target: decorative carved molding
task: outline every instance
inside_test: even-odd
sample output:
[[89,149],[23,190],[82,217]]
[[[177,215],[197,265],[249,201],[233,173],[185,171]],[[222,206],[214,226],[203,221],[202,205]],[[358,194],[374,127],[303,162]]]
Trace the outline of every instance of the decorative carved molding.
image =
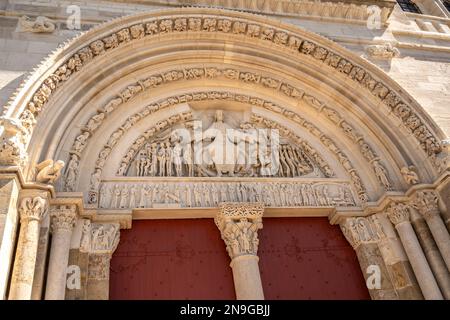
[[182,182],[178,181],[156,180],[150,177],[150,181],[139,183],[122,180],[103,182],[100,189],[99,208],[118,209],[158,208],[203,207],[217,207],[222,202],[236,202],[240,203],[251,202],[263,203],[268,207],[306,207],[310,206],[325,207],[329,206],[338,207],[348,207],[357,206],[349,184],[344,182],[333,182],[325,179],[312,182],[299,181],[293,182],[288,179],[281,181],[262,182],[255,179],[244,181],[227,181],[219,180],[213,182],[209,180],[199,181],[199,178],[183,178]]
[[53,184],[59,179],[62,170],[65,164],[63,160],[58,160],[55,162],[51,159],[47,159],[36,165],[37,174],[36,175],[36,181],[42,183],[49,184]]
[[257,255],[258,245],[259,245],[258,230],[263,228],[262,222],[262,218],[264,211],[264,205],[261,203],[222,203],[220,206],[220,212],[215,218],[215,222],[221,233],[221,236],[225,243],[227,251],[231,259],[244,255]]
[[410,221],[410,217],[409,206],[406,204],[400,202],[398,203],[393,203],[388,207],[387,211],[387,215],[391,222],[396,226],[402,223]]
[[67,231],[71,232],[74,228],[77,216],[77,209],[76,205],[54,205],[50,207],[51,227],[52,233],[59,230]]
[[426,219],[428,219],[435,216],[439,216],[440,212],[438,204],[439,199],[437,193],[434,191],[430,190],[428,191],[418,191],[415,195],[414,199],[412,203],[413,207],[418,210],[419,213]]
[[31,220],[41,221],[47,213],[48,203],[47,199],[39,196],[34,197],[29,197],[23,198],[20,202],[19,210],[20,218],[20,223],[24,223]]
[[[440,142],[422,121],[400,97],[393,91],[387,88],[383,83],[361,67],[351,62],[337,54],[310,41],[302,39],[289,32],[242,18],[238,19],[229,17],[219,18],[215,16],[204,15],[200,16],[190,16],[185,15],[177,17],[157,19],[152,18],[143,23],[124,28],[107,36],[100,40],[95,40],[72,56],[47,78],[33,96],[27,107],[19,117],[23,122],[34,123],[36,118],[44,107],[53,92],[74,73],[79,71],[83,66],[97,57],[103,55],[108,51],[133,41],[140,41],[144,37],[151,37],[166,33],[193,32],[209,32],[228,33],[246,36],[250,38],[258,38],[264,41],[269,41],[292,52],[297,52],[301,55],[305,55],[334,69],[348,77],[369,90],[374,96],[383,101],[386,106],[392,109],[394,115],[400,118],[408,129],[412,132],[421,145],[423,150],[432,158],[441,151]],[[126,93],[121,99],[127,98]],[[34,124],[29,127],[32,130]]]
[[355,250],[361,245],[372,243],[376,243],[385,237],[383,230],[375,215],[371,215],[373,216],[366,217],[346,218],[340,225],[342,231],[344,235],[347,240]]
[[52,33],[56,28],[54,22],[50,19],[44,16],[40,16],[36,17],[34,21],[29,17],[27,16],[22,16],[18,21],[18,31],[20,32],[43,33]]

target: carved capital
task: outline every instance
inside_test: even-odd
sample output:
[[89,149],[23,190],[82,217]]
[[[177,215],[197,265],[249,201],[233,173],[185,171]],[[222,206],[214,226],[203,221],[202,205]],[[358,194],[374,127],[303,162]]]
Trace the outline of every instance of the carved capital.
[[20,219],[21,223],[27,222],[33,220],[39,221],[44,218],[47,212],[48,204],[46,199],[37,195],[36,197],[27,197],[22,199],[20,203],[19,209]]
[[111,255],[116,249],[120,239],[120,225],[117,223],[91,223],[89,220],[85,219],[83,226],[81,243],[80,247],[80,251],[84,252],[88,252],[92,254],[106,254]]
[[76,221],[77,213],[77,209],[76,205],[57,205],[55,206],[51,206],[50,210],[51,222],[51,227],[52,233],[59,230],[68,231],[72,231]]
[[387,208],[387,213],[388,217],[392,223],[396,226],[399,224],[410,221],[410,216],[409,207],[407,204],[401,203],[392,203],[388,209]]
[[222,238],[225,242],[227,251],[231,259],[235,258],[242,255],[256,255],[257,253],[259,243],[258,234],[258,230],[263,228],[262,219],[264,208],[263,204],[259,203],[222,203],[220,206],[220,213],[215,217],[215,222],[221,233]]
[[340,225],[342,231],[345,237],[354,249],[358,248],[361,244],[376,243],[386,236],[385,235],[380,224],[375,216],[371,216],[366,218],[367,217],[346,218]]
[[426,219],[439,215],[438,196],[436,192],[429,190],[431,191],[421,191],[417,192],[413,201],[413,207],[418,210],[419,213]]

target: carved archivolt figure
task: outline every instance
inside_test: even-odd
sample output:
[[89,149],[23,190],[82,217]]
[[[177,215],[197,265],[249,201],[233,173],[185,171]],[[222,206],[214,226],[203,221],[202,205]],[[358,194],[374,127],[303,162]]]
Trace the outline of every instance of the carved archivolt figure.
[[407,167],[403,167],[400,171],[403,176],[403,177],[408,184],[413,185],[418,183],[419,182],[419,178],[416,172],[415,173],[416,168],[414,166],[411,166]]
[[52,33],[56,28],[54,23],[48,18],[43,16],[39,16],[33,21],[30,17],[26,16],[22,16],[18,21],[18,31],[23,32],[46,33]]
[[40,163],[36,166],[36,168],[38,172],[36,176],[36,181],[41,183],[52,184],[60,177],[62,168],[63,168],[65,164],[64,161],[60,160],[54,162],[51,158]]
[[65,190],[70,192],[74,191],[75,187],[76,179],[78,175],[78,170],[79,162],[78,157],[74,154],[72,154],[68,165],[65,174]]

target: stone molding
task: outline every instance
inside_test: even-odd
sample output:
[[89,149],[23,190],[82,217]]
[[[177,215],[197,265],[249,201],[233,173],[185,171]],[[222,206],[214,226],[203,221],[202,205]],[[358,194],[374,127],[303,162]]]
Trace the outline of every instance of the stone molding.
[[258,245],[259,245],[258,230],[263,228],[262,222],[262,218],[264,211],[264,205],[261,203],[220,203],[220,213],[215,217],[215,222],[221,233],[222,238],[226,245],[227,252],[232,260],[240,256],[247,255],[257,255]]

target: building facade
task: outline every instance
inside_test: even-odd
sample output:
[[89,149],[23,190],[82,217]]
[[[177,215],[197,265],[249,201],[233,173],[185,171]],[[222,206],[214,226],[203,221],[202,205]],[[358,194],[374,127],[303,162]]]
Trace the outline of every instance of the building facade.
[[1,17],[0,97],[2,106],[0,160],[0,296],[4,299],[377,299],[450,299],[450,174],[449,170],[450,96],[450,14],[448,1],[333,1],[231,0],[177,1],[44,1],[0,0]]

